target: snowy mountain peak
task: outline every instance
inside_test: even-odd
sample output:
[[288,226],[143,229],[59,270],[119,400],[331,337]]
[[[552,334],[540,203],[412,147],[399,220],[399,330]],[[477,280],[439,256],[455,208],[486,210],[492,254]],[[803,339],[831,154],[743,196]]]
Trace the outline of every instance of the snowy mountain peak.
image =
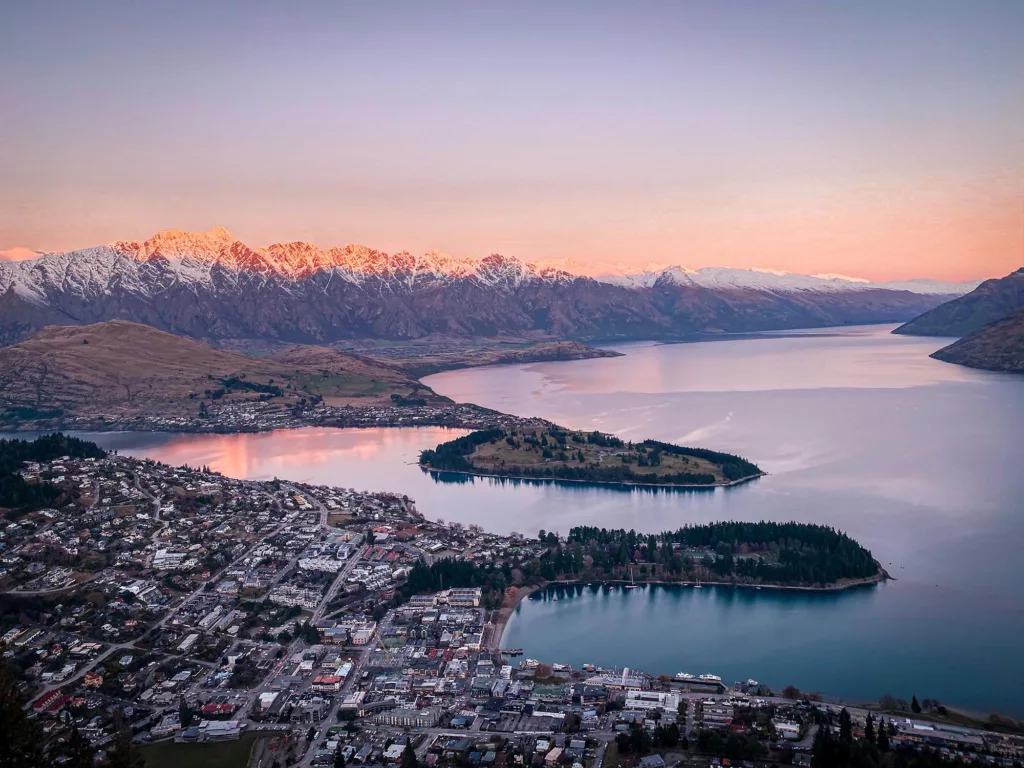
[[825,293],[877,289],[929,295],[960,295],[974,288],[978,283],[947,283],[925,279],[881,284],[839,274],[803,275],[774,269],[711,267],[692,269],[676,264],[648,263],[641,266],[570,259],[528,262],[494,253],[483,258],[456,257],[435,249],[417,257],[405,251],[390,254],[355,243],[326,250],[305,241],[277,243],[256,250],[241,242],[222,226],[203,232],[162,230],[143,242],[126,241],[64,254],[41,254],[38,258],[6,263],[4,281],[26,295],[45,295],[45,285],[55,282],[76,286],[73,290],[88,293],[107,291],[111,280],[138,287],[140,292],[151,278],[124,267],[123,259],[159,271],[161,284],[179,282],[194,286],[225,278],[233,283],[246,275],[261,280],[303,281],[322,273],[358,285],[374,278],[395,288],[412,289],[419,285],[468,280],[506,292],[535,281],[562,283],[585,280],[636,290],[674,286],[726,291],[757,291],[783,294],[813,292]]
[[159,253],[167,257],[176,257],[218,255],[237,241],[224,227],[215,227],[205,233],[196,233],[172,229],[159,232],[143,243],[143,252],[148,255]]

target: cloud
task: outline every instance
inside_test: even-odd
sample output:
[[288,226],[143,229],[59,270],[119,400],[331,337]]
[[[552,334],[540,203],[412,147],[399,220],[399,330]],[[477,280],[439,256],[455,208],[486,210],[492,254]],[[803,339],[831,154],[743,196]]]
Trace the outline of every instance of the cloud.
[[0,250],[0,261],[20,261],[39,257],[39,253],[28,248],[20,247],[16,247],[5,250]]

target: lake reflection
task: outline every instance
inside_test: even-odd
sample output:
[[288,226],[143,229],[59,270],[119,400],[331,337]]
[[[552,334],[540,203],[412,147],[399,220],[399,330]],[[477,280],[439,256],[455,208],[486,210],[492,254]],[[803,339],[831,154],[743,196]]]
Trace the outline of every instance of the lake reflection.
[[629,665],[655,672],[713,672],[729,679],[753,677],[776,687],[790,685],[858,698],[928,696],[969,707],[1023,716],[1024,561],[1018,551],[1024,536],[1024,378],[973,371],[928,358],[945,340],[894,336],[882,327],[697,344],[620,346],[626,357],[455,371],[427,378],[442,395],[513,413],[540,416],[571,428],[607,430],[627,439],[651,438],[727,451],[747,457],[770,474],[751,484],[699,492],[527,482],[478,477],[439,483],[417,465],[418,452],[464,432],[426,428],[355,430],[305,429],[255,435],[102,434],[95,437],[103,445],[177,464],[207,465],[233,476],[266,479],[273,477],[408,494],[427,517],[478,524],[497,532],[552,530],[565,534],[576,524],[654,532],[718,520],[795,520],[836,526],[868,547],[898,581],[850,593],[819,595],[716,588],[693,590],[576,591],[562,599],[527,600],[511,623],[506,641],[545,661]]

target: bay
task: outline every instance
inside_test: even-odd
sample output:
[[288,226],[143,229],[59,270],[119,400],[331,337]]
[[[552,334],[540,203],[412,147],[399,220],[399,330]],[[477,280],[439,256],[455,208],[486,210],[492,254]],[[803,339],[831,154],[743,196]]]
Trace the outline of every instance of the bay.
[[[651,531],[718,519],[807,521],[836,526],[867,545],[897,580],[877,587],[831,595],[710,588],[701,591],[657,588],[526,600],[508,624],[504,645],[522,647],[533,657],[570,663],[631,664],[660,673],[713,671],[728,680],[753,677],[776,686],[789,684],[868,701],[883,695],[935,697],[979,711],[1024,714],[1024,594],[1024,563],[1019,554],[1024,522],[1024,378],[974,371],[928,358],[949,340],[893,336],[887,326],[764,336],[756,339],[677,345],[641,344],[617,347],[626,357],[550,365],[519,366],[499,372],[482,369],[433,376],[427,382],[443,394],[512,412],[536,414],[575,428],[606,430],[626,438],[651,437],[738,453],[758,463],[770,476],[740,488],[654,501],[637,494],[611,514],[584,506],[574,517],[591,524]],[[553,509],[548,527],[567,528]]]
[[250,435],[94,434],[104,446],[177,464],[207,465],[236,477],[288,479],[409,494],[426,517],[480,524],[490,530],[535,533],[541,528],[565,533],[575,524],[657,531],[713,520],[797,520],[841,527],[871,550],[897,580],[871,588],[826,595],[765,590],[649,588],[627,592],[582,590],[523,601],[506,630],[505,642],[545,661],[633,666],[657,673],[713,671],[727,680],[753,678],[780,688],[788,684],[853,699],[933,697],[983,713],[997,711],[1024,717],[1024,562],[1018,553],[1024,532],[1024,378],[974,371],[927,358],[949,340],[892,336],[887,326],[779,334],[708,343],[619,345],[624,357],[443,372],[425,380],[436,392],[519,415],[538,415],[572,428],[606,430],[627,439],[653,438],[737,453],[759,464],[769,476],[737,488],[690,492],[514,482],[483,478],[446,482],[421,471],[415,462],[420,450],[463,433],[434,428],[349,430],[305,429]]

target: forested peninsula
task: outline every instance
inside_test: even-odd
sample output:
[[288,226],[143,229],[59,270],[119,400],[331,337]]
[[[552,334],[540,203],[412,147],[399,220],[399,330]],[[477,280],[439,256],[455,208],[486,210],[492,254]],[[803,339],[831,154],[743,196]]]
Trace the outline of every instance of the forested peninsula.
[[604,433],[575,431],[549,424],[540,424],[509,428],[496,428],[477,431],[421,452],[420,465],[427,470],[515,478],[637,485],[710,487],[735,484],[761,476],[762,472],[756,465],[738,456],[699,448],[689,448],[652,440],[633,443]]
[[781,523],[721,522],[689,526],[658,534],[643,534],[631,530],[576,527],[570,530],[564,545],[559,545],[553,553],[553,569],[558,578],[573,574],[585,579],[623,579],[690,582],[695,581],[759,585],[763,584],[823,588],[884,579],[887,575],[868,550],[846,534],[826,526],[793,522]]
[[792,522],[720,522],[689,526],[656,534],[642,534],[633,530],[574,527],[565,537],[541,529],[539,539],[548,548],[538,557],[506,560],[499,564],[443,559],[413,567],[400,592],[403,598],[448,587],[481,587],[486,608],[499,608],[505,599],[508,586],[521,587],[519,598],[538,588],[560,584],[712,584],[809,590],[836,590],[880,582],[890,577],[867,549],[846,534],[825,526]]

